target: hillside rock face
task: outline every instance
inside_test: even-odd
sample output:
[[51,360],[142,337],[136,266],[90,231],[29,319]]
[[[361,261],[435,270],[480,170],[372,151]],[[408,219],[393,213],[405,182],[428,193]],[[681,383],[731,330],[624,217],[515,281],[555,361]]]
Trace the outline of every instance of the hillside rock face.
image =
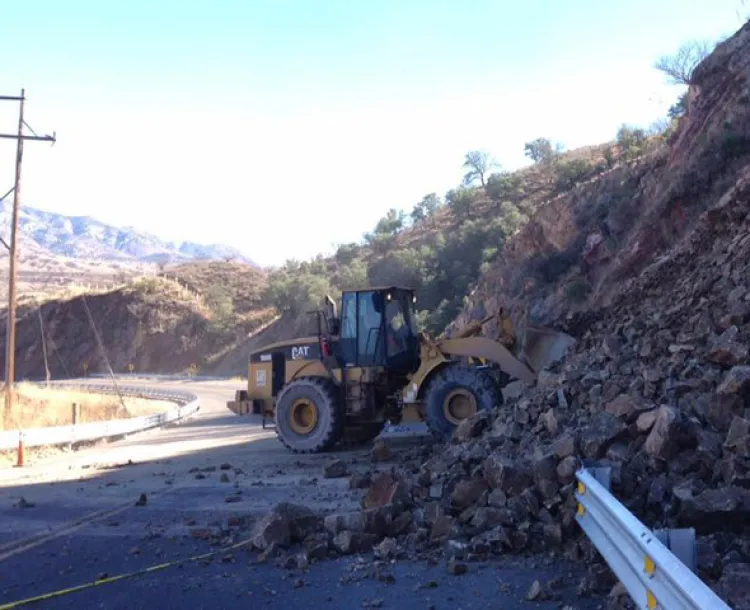
[[[510,309],[520,326],[529,321],[546,324],[561,324],[575,312],[608,306],[630,292],[628,281],[635,277],[694,229],[701,213],[715,205],[736,183],[750,157],[750,26],[744,25],[733,37],[722,43],[695,71],[695,83],[689,91],[688,110],[668,146],[628,166],[620,166],[547,205],[508,243],[502,256],[474,291],[467,306],[454,323],[455,328],[494,311],[502,305]],[[570,299],[570,282],[586,283],[591,290],[586,302]]]
[[[193,363],[200,364],[205,356],[221,348],[228,338],[211,329],[210,320],[189,302],[160,297],[157,303],[151,302],[141,293],[119,290],[109,293],[87,296],[86,301],[106,354],[105,358],[89,319],[81,297],[65,301],[56,301],[42,305],[41,312],[45,333],[48,361],[52,378],[57,379],[83,376],[84,363],[88,365],[88,373],[108,373],[107,361],[116,373],[127,373],[129,364],[135,365],[135,371],[172,373],[183,372]],[[45,373],[42,337],[37,308],[24,306],[18,311],[16,361],[17,379],[43,379]],[[0,332],[0,341],[5,339],[5,316],[2,316]],[[0,355],[0,361],[5,367],[5,353]]]
[[[466,553],[561,549],[577,557],[591,557],[574,521],[573,485],[575,469],[586,459],[612,466],[612,493],[650,527],[694,527],[699,535],[698,571],[733,608],[750,608],[746,584],[750,571],[750,27],[746,25],[701,64],[690,92],[689,109],[667,149],[627,167],[620,167],[544,207],[508,245],[499,263],[483,278],[454,327],[508,306],[520,326],[530,321],[559,327],[579,339],[571,354],[491,415],[460,427],[440,467],[424,462],[413,498],[434,498],[445,517],[437,517],[423,527],[445,531],[448,539],[460,540]],[[566,288],[575,279],[585,279],[592,289],[586,301],[574,302]],[[478,495],[463,493],[476,484]]]

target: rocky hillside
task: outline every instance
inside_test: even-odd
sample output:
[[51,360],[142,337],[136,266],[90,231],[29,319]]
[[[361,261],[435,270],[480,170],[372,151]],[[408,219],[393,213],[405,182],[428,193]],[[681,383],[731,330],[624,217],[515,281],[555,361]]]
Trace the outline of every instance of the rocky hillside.
[[[214,263],[215,277],[229,276],[247,280],[243,282],[216,282],[213,286],[189,284],[183,280],[150,276],[133,279],[120,289],[67,299],[25,304],[19,307],[17,342],[17,378],[43,378],[45,374],[43,349],[46,345],[50,372],[54,379],[81,376],[87,363],[89,373],[108,373],[107,359],[116,373],[126,373],[131,363],[137,371],[171,373],[185,372],[194,364],[201,371],[211,367],[213,363],[247,342],[248,338],[275,318],[277,312],[264,301],[265,276],[252,266],[229,263]],[[203,268],[199,263],[182,267],[182,274],[199,274]],[[99,346],[96,333],[102,341],[106,358]],[[93,326],[86,311],[86,304],[90,310]],[[0,325],[4,325],[5,316],[1,315]],[[246,365],[233,372],[242,372]],[[0,337],[5,337],[2,326]]]
[[703,211],[713,206],[733,188],[747,165],[750,148],[750,98],[748,30],[746,26],[722,44],[694,71],[694,84],[689,90],[686,113],[665,142],[633,163],[624,164],[599,176],[596,180],[578,186],[541,207],[488,268],[455,322],[457,326],[504,305],[513,309],[520,324],[528,320],[557,324],[576,313],[607,306],[632,293],[629,285],[650,265],[661,264],[672,246],[691,235]]
[[[367,488],[360,512],[320,516],[316,529],[298,537],[308,549],[342,555],[372,550],[379,560],[450,555],[449,568],[456,575],[466,571],[473,560],[519,553],[542,553],[540,561],[585,560],[590,572],[579,584],[579,594],[610,591],[610,608],[634,607],[575,522],[574,473],[587,460],[612,466],[612,492],[649,527],[694,527],[698,535],[698,573],[733,609],[750,609],[750,362],[750,23],[721,45],[695,70],[686,112],[672,134],[633,160],[613,165],[538,206],[491,261],[450,330],[504,306],[510,307],[518,324],[530,321],[560,326],[579,339],[571,353],[528,385],[516,381],[504,389],[504,404],[464,421],[448,445],[402,451],[378,441],[373,451],[373,474],[352,476],[350,486]],[[262,550],[273,544],[279,521],[291,519],[289,506],[282,506],[255,526],[255,545]],[[540,585],[530,600],[554,599],[554,585]],[[397,466],[385,469],[378,464],[392,453]],[[344,462],[329,465],[327,471],[346,470]]]
[[[223,260],[229,258],[249,264],[253,263],[236,249],[217,244],[205,245],[188,242],[175,243],[165,241],[131,227],[117,228],[88,217],[74,217],[23,207],[21,211],[20,225],[24,248],[39,258],[49,254],[81,259],[105,261],[174,262],[196,259]],[[0,202],[0,224],[3,238],[8,241],[11,222],[12,206],[11,196]]]

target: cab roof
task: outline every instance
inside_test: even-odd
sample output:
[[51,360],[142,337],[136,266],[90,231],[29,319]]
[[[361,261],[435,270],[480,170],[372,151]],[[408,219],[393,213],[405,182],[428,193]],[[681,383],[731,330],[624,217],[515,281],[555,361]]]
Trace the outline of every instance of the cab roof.
[[414,292],[417,290],[412,287],[408,287],[393,285],[389,286],[377,286],[362,288],[349,288],[341,290],[344,293],[356,293],[377,291],[398,290],[410,292]]

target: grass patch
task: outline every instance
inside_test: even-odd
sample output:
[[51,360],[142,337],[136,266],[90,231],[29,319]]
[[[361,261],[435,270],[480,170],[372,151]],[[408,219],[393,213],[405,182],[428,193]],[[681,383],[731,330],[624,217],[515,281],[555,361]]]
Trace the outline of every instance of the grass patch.
[[[73,423],[73,403],[80,405],[80,416],[79,423],[88,423],[142,416],[160,412],[175,407],[173,402],[132,397],[123,397],[128,413],[123,412],[119,396],[41,387],[31,384],[19,383],[14,388],[14,404],[9,420],[0,422],[0,430],[14,430],[19,428],[31,428],[69,425]],[[4,413],[4,386],[0,411]]]

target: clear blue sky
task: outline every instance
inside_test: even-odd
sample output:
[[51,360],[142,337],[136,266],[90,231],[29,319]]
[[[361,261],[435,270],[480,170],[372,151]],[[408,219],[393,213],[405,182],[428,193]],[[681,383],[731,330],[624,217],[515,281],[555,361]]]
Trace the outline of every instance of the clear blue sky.
[[[738,30],[741,0],[630,0],[621,3],[596,0],[417,0],[115,1],[1,0],[0,94],[28,89],[27,120],[36,131],[58,131],[58,144],[27,144],[24,169],[24,204],[67,214],[88,215],[118,225],[130,225],[168,239],[234,244],[261,264],[278,264],[291,257],[306,258],[342,242],[360,239],[391,206],[408,210],[428,192],[442,194],[461,180],[463,154],[470,149],[487,149],[508,169],[524,165],[523,142],[547,136],[571,148],[612,139],[622,122],[646,126],[663,115],[680,92],[651,67],[656,58],[691,38],[714,39]],[[13,181],[13,142],[0,140],[0,190],[4,192]],[[14,130],[15,106],[0,103],[0,131]]]

